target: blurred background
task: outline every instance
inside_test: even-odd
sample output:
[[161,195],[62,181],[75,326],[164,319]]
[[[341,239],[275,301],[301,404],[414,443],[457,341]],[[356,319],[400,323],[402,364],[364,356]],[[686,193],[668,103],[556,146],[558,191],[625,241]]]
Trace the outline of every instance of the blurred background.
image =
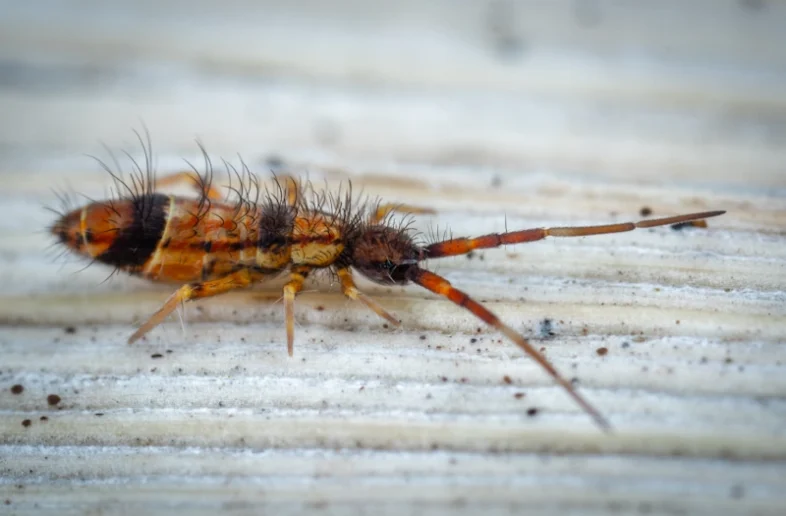
[[[246,513],[266,501],[274,514],[327,513],[388,514],[554,513],[781,514],[786,501],[786,361],[786,0],[559,0],[243,1],[1,1],[0,16],[0,500],[21,512],[117,511],[116,501],[135,512],[213,514],[220,509]],[[173,317],[134,348],[124,345],[131,328],[158,307],[172,288],[121,276],[102,284],[109,271],[77,260],[64,266],[44,251],[57,200],[51,189],[69,189],[95,199],[105,196],[110,178],[88,154],[112,161],[104,147],[142,157],[134,131],[149,131],[160,173],[185,167],[184,157],[199,165],[198,139],[214,159],[244,160],[260,176],[280,167],[331,184],[348,179],[371,195],[438,209],[419,229],[450,227],[459,236],[547,225],[602,223],[715,209],[729,210],[704,229],[660,229],[582,239],[560,239],[440,261],[438,271],[482,301],[544,349],[550,358],[614,424],[619,433],[604,437],[535,364],[463,311],[422,291],[360,285],[404,321],[395,332],[322,281],[297,299],[296,359],[286,357],[279,284],[189,305],[185,331]]]
[[634,177],[637,183],[676,181],[722,188],[783,192],[786,182],[786,2],[775,0],[723,0],[624,2],[612,0],[510,1],[506,0],[365,2],[361,0],[272,2],[234,0],[225,2],[173,1],[0,3],[0,166],[5,173],[24,167],[32,174],[49,167],[96,168],[81,155],[100,152],[99,140],[113,148],[135,144],[131,130],[145,123],[161,156],[195,155],[194,138],[200,138],[211,153],[253,160],[273,156],[319,165],[356,163],[369,167],[385,166],[385,174],[425,176],[423,168],[411,171],[398,165],[429,164],[434,181],[451,181],[450,166],[470,167],[487,176],[541,172],[572,179],[611,181]]

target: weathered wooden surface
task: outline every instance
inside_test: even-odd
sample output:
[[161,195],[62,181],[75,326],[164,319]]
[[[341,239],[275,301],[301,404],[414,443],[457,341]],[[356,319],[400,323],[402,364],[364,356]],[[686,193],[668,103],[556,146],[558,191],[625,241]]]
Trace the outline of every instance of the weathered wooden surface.
[[[786,96],[786,5],[782,2],[657,2],[622,5],[612,2],[400,2],[383,9],[358,2],[301,2],[287,7],[239,1],[217,7],[205,2],[140,4],[122,9],[95,1],[22,7],[4,2],[0,26],[0,210],[0,513],[235,512],[425,514],[517,513],[525,509],[547,513],[778,514],[786,504]],[[52,186],[101,198],[110,180],[85,153],[106,157],[98,142],[138,154],[132,131],[141,121],[150,129],[162,172],[198,157],[195,137],[216,157],[242,155],[254,171],[265,175],[272,156],[329,188],[346,179],[383,199],[435,207],[438,215],[418,218],[418,227],[469,235],[514,228],[636,220],[645,205],[657,216],[709,209],[729,210],[705,229],[651,230],[581,239],[554,239],[430,264],[546,349],[547,356],[613,421],[615,435],[603,436],[530,359],[461,310],[420,290],[361,286],[404,320],[396,331],[319,279],[297,301],[296,357],[287,358],[278,283],[188,306],[185,332],[174,318],[137,346],[124,345],[137,323],[160,304],[170,289],[123,277],[101,284],[108,270],[51,258],[44,204],[57,205]]]

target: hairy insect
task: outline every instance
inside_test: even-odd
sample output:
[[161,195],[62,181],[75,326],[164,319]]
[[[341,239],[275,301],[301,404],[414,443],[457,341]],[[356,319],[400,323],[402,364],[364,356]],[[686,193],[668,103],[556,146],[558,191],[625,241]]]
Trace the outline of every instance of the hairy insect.
[[[537,228],[466,238],[453,238],[428,244],[420,243],[410,223],[392,223],[391,212],[420,213],[432,211],[405,205],[354,203],[350,189],[334,195],[316,193],[313,188],[286,177],[275,182],[272,188],[263,188],[244,163],[239,171],[227,164],[237,182],[228,186],[237,199],[223,199],[213,184],[212,164],[203,149],[206,172],[201,176],[194,170],[156,179],[153,169],[151,148],[139,137],[146,154],[144,166],[132,160],[134,171],[126,182],[108,166],[103,166],[112,177],[117,190],[113,198],[67,211],[51,227],[51,233],[72,251],[120,270],[157,282],[173,282],[181,285],[129,339],[131,344],[163,321],[181,303],[244,288],[286,272],[289,279],[283,288],[288,354],[293,355],[294,331],[294,300],[310,273],[324,268],[336,274],[345,296],[359,301],[392,324],[399,325],[399,320],[375,301],[356,289],[352,269],[380,285],[403,285],[414,283],[461,306],[509,338],[547,372],[601,428],[610,430],[609,423],[523,335],[501,321],[496,315],[440,276],[422,267],[425,260],[466,254],[474,250],[536,241],[549,237],[577,237],[620,232],[695,221],[721,215],[721,210],[633,222],[597,226]],[[159,189],[181,182],[193,182],[200,194],[194,198],[162,194]]]

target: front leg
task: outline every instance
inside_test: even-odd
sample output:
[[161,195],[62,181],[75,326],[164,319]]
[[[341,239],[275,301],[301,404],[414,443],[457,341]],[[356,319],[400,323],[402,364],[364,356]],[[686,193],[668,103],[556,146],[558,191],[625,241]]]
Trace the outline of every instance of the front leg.
[[354,283],[350,268],[341,268],[336,271],[340,281],[344,295],[353,300],[358,300],[364,304],[378,315],[394,325],[398,327],[401,323],[394,315],[387,311],[375,301],[358,290]]

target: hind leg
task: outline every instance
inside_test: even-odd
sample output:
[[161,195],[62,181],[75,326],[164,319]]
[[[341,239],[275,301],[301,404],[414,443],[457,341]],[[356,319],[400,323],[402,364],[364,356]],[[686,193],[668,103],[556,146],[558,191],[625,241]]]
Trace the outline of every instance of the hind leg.
[[212,185],[212,181],[203,177],[193,170],[187,170],[166,175],[157,179],[155,183],[155,190],[183,184],[190,184],[201,194],[211,200],[219,200],[221,195],[216,187]]
[[415,206],[406,204],[394,203],[385,203],[379,205],[371,217],[371,223],[374,224],[378,223],[384,219],[391,213],[396,212],[410,214],[433,214],[437,212],[432,208]]
[[214,296],[237,289],[246,287],[256,280],[246,268],[218,279],[204,282],[187,284],[181,287],[171,295],[159,309],[128,339],[128,344],[132,344],[162,322],[182,303],[192,300]]

